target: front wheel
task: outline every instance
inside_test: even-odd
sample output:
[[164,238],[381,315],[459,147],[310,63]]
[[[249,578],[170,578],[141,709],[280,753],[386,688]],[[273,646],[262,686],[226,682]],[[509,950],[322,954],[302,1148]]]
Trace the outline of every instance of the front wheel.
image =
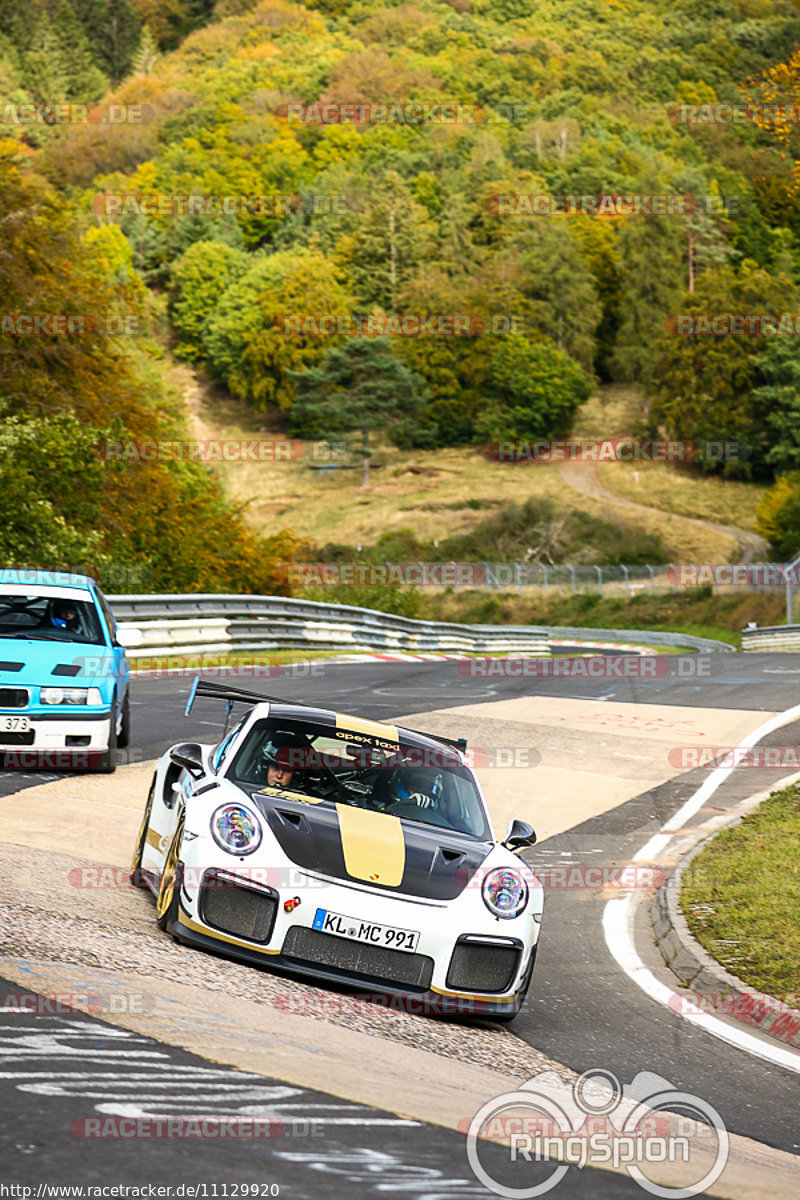
[[130,875],[131,881],[135,887],[147,887],[146,881],[142,872],[142,860],[147,838],[150,817],[152,810],[156,781],[156,775],[154,775],[146,802],[144,813],[135,848]]
[[130,696],[126,692],[121,711],[117,719],[117,746],[120,748],[125,748],[129,745],[130,737]]
[[117,713],[116,708],[112,708],[110,716],[109,741],[107,750],[102,753],[100,759],[100,764],[98,769],[100,773],[114,773],[117,763],[117,747],[118,743],[117,734]]
[[179,899],[180,882],[178,869],[181,845],[185,821],[184,814],[181,814],[166,856],[156,899],[156,920],[160,929],[165,930],[177,915]]

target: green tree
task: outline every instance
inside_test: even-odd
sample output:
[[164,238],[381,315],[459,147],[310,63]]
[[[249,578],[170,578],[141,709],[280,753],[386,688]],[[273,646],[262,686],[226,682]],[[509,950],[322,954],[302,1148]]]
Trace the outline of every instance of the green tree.
[[[759,358],[766,348],[765,337],[733,332],[722,334],[683,334],[676,318],[704,318],[718,314],[749,317],[792,311],[798,300],[794,283],[785,275],[774,276],[745,259],[737,273],[730,267],[708,269],[702,274],[693,293],[686,293],[682,304],[673,311],[673,322],[666,331],[662,329],[656,345],[658,385],[653,389],[651,420],[665,426],[671,435],[702,445],[708,442],[739,442],[739,458],[724,463],[724,474],[750,476],[771,473],[766,454],[774,438],[769,422],[769,412],[757,395],[762,379]],[[715,469],[715,462],[707,462],[706,469]]]
[[565,433],[569,428],[575,409],[591,396],[592,386],[582,369],[551,341],[531,342],[521,334],[510,334],[491,359],[488,375],[486,408],[477,421],[476,432],[491,441],[515,441],[547,438]]
[[778,561],[791,562],[800,554],[800,471],[793,471],[781,476],[759,504],[756,516],[756,530],[770,542],[771,551]]
[[765,457],[780,471],[800,470],[800,354],[793,337],[775,337],[755,359],[754,364],[763,382],[752,391],[753,403],[764,412],[771,431],[772,444]]
[[194,359],[204,354],[203,336],[209,316],[231,281],[245,272],[249,264],[245,253],[225,244],[212,241],[199,241],[190,246],[174,266],[172,275],[173,293],[171,312],[173,323],[181,338],[176,352],[187,359]]
[[358,450],[363,460],[363,486],[369,485],[370,436],[381,431],[391,437],[407,428],[414,418],[424,397],[424,381],[393,356],[389,338],[350,338],[341,346],[330,349],[319,367],[300,372],[287,372],[294,383],[296,398],[292,411],[292,423],[300,432],[311,431],[332,441],[341,440],[341,435],[355,432],[358,436]]

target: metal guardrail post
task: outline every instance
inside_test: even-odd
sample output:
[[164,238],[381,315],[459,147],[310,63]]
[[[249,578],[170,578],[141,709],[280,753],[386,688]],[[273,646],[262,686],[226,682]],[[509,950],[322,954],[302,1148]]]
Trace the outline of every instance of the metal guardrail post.
[[630,597],[629,574],[628,568],[624,564],[620,564],[622,570],[624,574],[626,596]]
[[673,582],[673,590],[677,595],[678,589],[678,573],[675,564],[669,563],[667,567],[672,569],[674,573]]
[[603,580],[602,569],[599,565],[594,565],[594,568],[598,576],[598,594],[602,599],[603,593]]
[[646,565],[646,569],[647,569],[650,575],[651,589],[651,593],[655,595],[655,585],[654,570],[651,565]]
[[577,590],[576,584],[575,567],[571,564],[565,564],[570,572],[571,574],[572,593],[575,594]]

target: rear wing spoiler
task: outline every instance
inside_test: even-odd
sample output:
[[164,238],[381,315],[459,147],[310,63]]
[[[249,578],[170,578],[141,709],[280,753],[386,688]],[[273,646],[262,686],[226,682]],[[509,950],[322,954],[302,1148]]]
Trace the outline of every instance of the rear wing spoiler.
[[[197,676],[193,681],[184,715],[189,716],[196,698],[203,697],[223,700],[227,703],[226,711],[225,732],[227,732],[230,716],[234,703],[256,704],[266,702],[278,704],[292,704],[301,707],[310,707],[299,701],[289,701],[275,697],[256,693],[243,689],[218,684],[212,681],[204,680]],[[467,738],[455,739],[408,729],[407,731],[459,750],[463,753],[467,747]]]
[[185,711],[186,716],[190,715],[195,699],[199,696],[227,700],[230,707],[236,702],[253,704],[262,702],[281,703],[288,703],[275,697],[254,693],[243,689],[226,686],[202,679],[198,676],[194,679]]

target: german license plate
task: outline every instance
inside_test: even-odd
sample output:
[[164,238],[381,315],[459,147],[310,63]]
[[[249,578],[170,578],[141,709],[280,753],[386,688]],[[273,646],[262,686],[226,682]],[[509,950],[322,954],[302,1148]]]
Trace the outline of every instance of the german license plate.
[[27,732],[31,729],[29,718],[21,716],[0,716],[0,732]]
[[416,951],[420,935],[419,931],[406,930],[352,917],[317,908],[313,924],[313,928],[322,932],[377,946],[410,952]]

